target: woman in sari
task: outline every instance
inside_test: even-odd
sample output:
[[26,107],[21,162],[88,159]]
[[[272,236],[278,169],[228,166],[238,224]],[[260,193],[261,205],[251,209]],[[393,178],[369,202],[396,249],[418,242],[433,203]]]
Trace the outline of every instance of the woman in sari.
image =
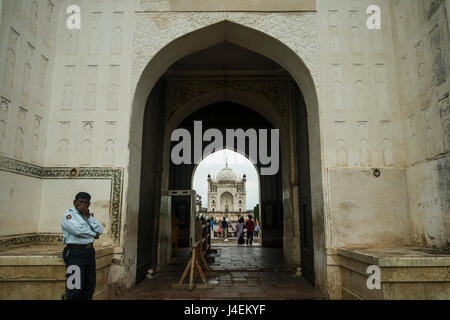
[[242,244],[245,242],[244,237],[244,219],[245,218],[241,217],[238,222],[236,226],[237,237],[238,239],[238,244]]

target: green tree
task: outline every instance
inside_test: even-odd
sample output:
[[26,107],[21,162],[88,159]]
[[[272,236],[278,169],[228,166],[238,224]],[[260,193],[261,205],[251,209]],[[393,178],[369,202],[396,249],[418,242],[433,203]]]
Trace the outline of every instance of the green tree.
[[254,220],[260,222],[259,213],[259,204],[257,204],[254,208],[253,212],[254,214]]

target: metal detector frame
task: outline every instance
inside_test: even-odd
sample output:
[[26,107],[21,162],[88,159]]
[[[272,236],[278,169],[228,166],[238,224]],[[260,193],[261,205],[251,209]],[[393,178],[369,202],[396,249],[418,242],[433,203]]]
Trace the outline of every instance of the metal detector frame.
[[195,230],[196,206],[195,208],[196,202],[195,204],[196,198],[196,191],[194,190],[169,190],[168,193],[169,196],[190,196],[191,198],[190,220],[190,231],[189,229],[190,237],[190,246],[192,246],[194,242],[195,236]]

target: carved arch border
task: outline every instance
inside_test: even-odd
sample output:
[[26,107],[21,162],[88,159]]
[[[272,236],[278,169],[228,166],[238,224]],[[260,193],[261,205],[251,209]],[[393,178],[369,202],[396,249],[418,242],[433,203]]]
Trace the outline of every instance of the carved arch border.
[[[180,14],[159,16],[151,13],[141,12],[136,14],[131,86],[132,92],[129,139],[129,164],[127,174],[139,180],[142,165],[141,160],[143,120],[149,96],[158,81],[175,62],[192,53],[211,47],[224,41],[228,41],[236,45],[263,55],[277,63],[289,73],[302,93],[307,112],[309,151],[311,179],[310,183],[314,194],[311,205],[313,214],[314,252],[319,258],[314,260],[314,268],[316,272],[316,282],[321,288],[326,289],[326,253],[325,248],[327,241],[327,218],[328,212],[325,168],[318,94],[319,84],[319,41],[317,24],[318,16],[312,13],[288,15],[277,14],[265,15],[242,13],[205,14],[199,13]],[[124,238],[125,266],[130,271],[124,278],[127,287],[132,287],[135,281],[136,235],[138,228],[137,219],[139,208],[140,183],[134,183],[127,186],[127,218],[127,233]],[[283,190],[291,192],[288,185],[289,177],[285,170],[283,174]],[[282,132],[290,131],[285,126],[276,124],[274,127],[280,128],[280,140],[284,140]],[[168,161],[163,158],[163,176],[167,170],[164,166]],[[166,187],[163,180],[162,191]],[[287,204],[289,198],[283,197]],[[286,166],[283,159],[281,166]],[[164,144],[168,140],[165,135]],[[297,251],[292,245],[290,249]],[[287,153],[289,157],[294,153]],[[289,204],[288,208],[294,208]]]
[[217,90],[224,90],[224,100],[227,99],[227,92],[231,92],[236,93],[238,90],[244,94],[255,94],[263,96],[272,106],[274,110],[282,120],[284,125],[289,126],[289,113],[290,109],[289,102],[289,79],[263,80],[236,79],[234,80],[184,80],[177,80],[168,80],[166,115],[165,119],[167,124],[171,116],[186,104],[196,98]]

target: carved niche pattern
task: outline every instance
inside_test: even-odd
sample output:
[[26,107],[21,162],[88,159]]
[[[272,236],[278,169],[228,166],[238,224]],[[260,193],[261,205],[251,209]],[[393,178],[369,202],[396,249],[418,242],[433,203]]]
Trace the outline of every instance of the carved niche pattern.
[[395,11],[397,30],[397,36],[399,41],[402,46],[403,44],[405,39],[406,31],[405,16],[403,10],[403,2],[399,0],[395,0]]
[[46,93],[46,84],[47,72],[48,60],[45,56],[41,56],[40,71],[39,75],[38,90],[37,101],[41,106],[44,105],[45,101]]
[[410,164],[416,163],[417,159],[418,148],[417,133],[417,128],[415,116],[413,113],[408,119],[409,142],[410,154],[411,152],[410,160]]
[[29,25],[29,29],[35,36],[37,31],[38,15],[38,3],[37,1],[33,1],[31,4],[30,9]]
[[102,13],[100,12],[91,12],[90,29],[89,51],[90,56],[91,55],[95,55],[99,54],[101,38],[100,21],[102,17]]
[[250,92],[262,95],[271,103],[274,109],[286,125],[290,124],[288,116],[289,110],[289,100],[287,94],[289,84],[287,80],[269,81],[271,80],[173,80],[168,87],[168,91],[166,121],[167,122],[170,118],[181,106],[195,98],[218,88],[227,87],[244,92]]
[[417,77],[415,77],[416,85],[416,87],[419,93],[419,95],[423,95],[424,87],[424,77],[425,69],[424,71],[425,65],[424,54],[423,45],[423,41],[421,41],[415,46],[416,56]]
[[[18,32],[11,28],[9,33],[7,53],[3,80],[4,78],[4,83],[7,88],[8,95],[11,95],[12,90],[14,87],[15,74],[16,64],[16,57],[18,40],[20,36]],[[10,96],[7,97],[10,98]]]
[[382,138],[383,139],[382,144],[382,150],[383,162],[385,166],[392,166],[393,164],[392,142],[392,125],[390,121],[381,121],[380,126],[381,126]]
[[338,64],[333,64],[332,67],[333,90],[334,104],[335,111],[336,110],[342,110],[344,105],[344,97],[343,84],[342,79],[343,81],[342,70],[342,65]]
[[113,20],[111,39],[111,54],[116,55],[118,55],[122,53],[123,21],[123,17],[124,13],[122,12],[113,12],[113,16],[112,20]]
[[359,18],[359,11],[357,10],[350,10],[349,13],[350,20],[352,25],[351,26],[351,51],[354,53],[360,53],[362,49],[361,32],[359,26],[361,26],[362,25]]
[[360,161],[359,165],[363,167],[369,167],[370,165],[370,156],[368,132],[368,122],[366,121],[361,121],[359,122],[358,123],[359,132],[360,146]]
[[16,132],[15,142],[14,157],[17,159],[22,159],[23,155],[23,151],[25,135],[26,120],[27,110],[21,107],[19,107],[17,119]]
[[384,30],[383,28],[381,29],[375,29],[370,31],[369,33],[370,37],[371,49],[373,53],[381,53],[384,47],[384,36],[383,32]]
[[390,93],[388,84],[388,80],[386,72],[386,68],[384,64],[378,64],[376,65],[375,66],[376,70],[375,74],[377,86],[378,100],[378,105],[381,111],[382,110],[386,110],[390,109]]
[[416,94],[412,95],[411,92],[411,80],[409,66],[409,64],[408,53],[401,58],[401,69],[403,84],[403,96],[407,102],[409,102],[414,99],[415,95]]
[[87,82],[88,82],[85,93],[85,110],[95,110],[96,106],[97,84],[98,70],[98,66],[96,65],[91,65],[87,67]]
[[52,29],[53,19],[54,4],[50,1],[48,1],[47,6],[47,10],[44,22],[43,42],[47,47],[50,47],[50,42]]
[[111,166],[113,166],[115,162],[116,146],[117,126],[117,122],[115,121],[106,121],[105,124],[105,140],[103,160],[104,160],[104,165]]
[[422,111],[425,122],[425,126],[426,156],[427,158],[431,158],[435,155],[436,149],[436,147],[434,139],[433,128],[432,130],[433,125],[431,120],[432,116],[431,111],[431,107],[428,106]]
[[66,165],[68,162],[69,151],[68,147],[69,147],[70,136],[71,122],[69,121],[60,121],[59,124],[59,139],[56,148],[55,157],[55,161],[57,165]]
[[74,93],[74,89],[76,74],[77,67],[73,65],[68,65],[66,66],[65,67],[66,71],[65,72],[65,83],[64,88],[62,92],[61,103],[61,110],[70,110],[72,109],[75,96]]
[[107,95],[107,110],[118,110],[119,106],[119,102],[120,96],[119,98],[120,78],[120,66],[118,65],[111,65],[109,68],[109,77],[108,82],[109,80]]
[[79,151],[80,156],[80,160],[79,160],[81,165],[89,165],[91,162],[92,157],[93,139],[93,128],[94,124],[93,121],[83,121],[82,132],[81,136],[80,153]]
[[330,10],[329,12],[328,10],[328,35],[330,39],[330,51],[334,53],[338,52],[339,50],[339,30],[337,25],[338,21],[338,11],[334,10]]
[[0,104],[0,152],[5,152],[7,144],[7,130],[8,124],[9,106],[11,102],[7,99],[5,97],[1,97]]
[[77,55],[78,51],[79,33],[79,31],[77,30],[67,30],[66,47],[66,54],[69,55]]
[[21,92],[26,98],[24,101],[24,105],[28,106],[28,98],[30,94],[30,89],[32,70],[32,60],[34,55],[35,47],[31,44],[27,42],[27,48],[26,59],[24,65],[23,75],[22,80],[22,88]]
[[347,167],[348,165],[347,147],[346,140],[346,122],[344,121],[335,121],[336,143],[336,162],[337,166],[343,167]]
[[363,109],[367,107],[368,102],[365,96],[366,92],[364,82],[364,65],[362,64],[354,64],[353,67],[353,75],[354,79],[353,88],[353,95],[355,98],[356,108]]
[[430,40],[433,57],[433,83],[436,87],[441,85],[446,81],[447,73],[447,66],[446,62],[445,55],[442,44],[442,37],[439,25],[435,25],[437,26],[430,32]]
[[439,111],[441,120],[443,135],[444,152],[450,152],[450,109],[449,98],[449,94],[447,93],[445,98],[443,98],[440,102],[440,109]]
[[42,119],[40,116],[36,115],[35,116],[33,127],[33,138],[32,143],[31,158],[31,163],[35,163],[39,162],[40,153],[41,145],[40,138],[41,132],[41,123]]

